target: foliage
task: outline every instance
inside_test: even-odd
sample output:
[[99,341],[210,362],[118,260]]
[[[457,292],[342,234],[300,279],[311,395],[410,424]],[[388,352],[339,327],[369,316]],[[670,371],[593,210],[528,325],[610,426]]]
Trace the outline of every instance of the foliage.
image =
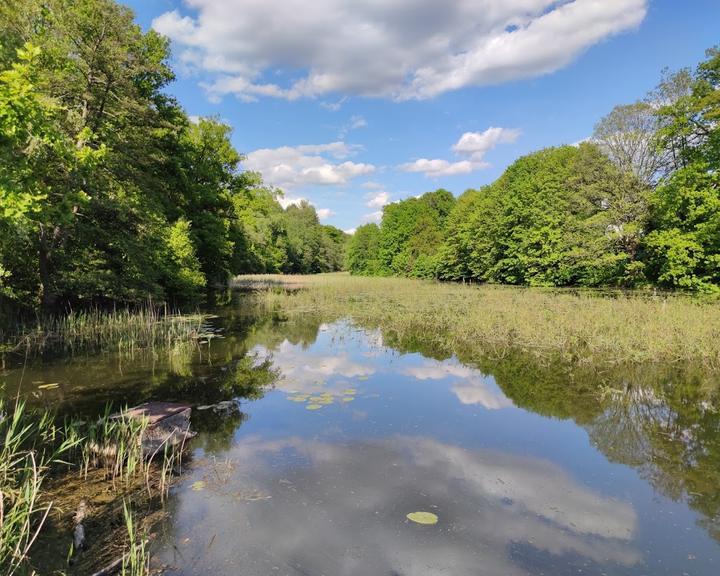
[[169,41],[153,31],[144,32],[133,20],[133,12],[113,0],[7,0],[0,9],[0,299],[27,310],[63,311],[70,307],[165,300],[177,304],[198,302],[207,288],[223,285],[231,275],[246,272],[314,272],[340,269],[344,262],[345,233],[320,224],[313,206],[281,208],[277,192],[264,187],[259,175],[240,171],[241,156],[231,144],[231,128],[214,118],[191,119],[164,90],[174,76],[169,66]]
[[597,124],[592,142],[541,150],[518,159],[495,182],[478,190],[468,190],[455,202],[450,194],[442,190],[386,206],[379,230],[361,226],[350,244],[348,266],[354,274],[407,276],[537,286],[636,286],[650,283],[667,288],[714,292],[720,288],[720,49],[711,49],[696,71],[664,72],[659,86],[638,103],[618,106]]
[[439,248],[442,242],[443,225],[455,202],[453,195],[443,188],[420,196],[391,204],[385,207],[378,241],[378,252],[379,268],[378,273],[404,275],[416,277],[432,277],[435,270]]

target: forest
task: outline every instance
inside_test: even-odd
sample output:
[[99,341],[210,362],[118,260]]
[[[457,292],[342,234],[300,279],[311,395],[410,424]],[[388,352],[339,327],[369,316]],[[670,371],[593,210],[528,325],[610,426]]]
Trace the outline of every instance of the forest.
[[657,88],[636,103],[618,106],[599,122],[592,137],[582,143],[541,150],[516,160],[494,183],[456,197],[444,188],[385,206],[381,223],[360,225],[352,237],[336,227],[321,224],[314,207],[305,201],[282,208],[282,190],[263,185],[262,174],[241,170],[243,155],[231,145],[231,129],[218,118],[191,118],[165,88],[174,80],[168,39],[136,24],[131,10],[111,0],[9,0],[0,11],[0,151],[0,310],[55,312],[92,306],[135,305],[151,301],[194,305],[234,275],[249,273],[309,274],[346,269],[360,275],[400,276],[535,286],[648,287],[708,292],[720,290],[720,52],[713,48],[695,70],[665,71]]
[[179,104],[163,91],[175,76],[169,65],[169,41],[153,31],[143,32],[129,9],[111,0],[67,1],[8,0],[0,5],[0,170],[0,309],[61,311],[73,307],[165,301],[176,305],[199,302],[208,288],[224,284],[231,275],[250,272],[313,273],[338,270],[344,265],[345,232],[320,223],[315,208],[306,202],[283,209],[279,201],[283,192],[263,185],[260,174],[239,170],[243,156],[231,146],[231,129],[216,118],[191,119]]
[[457,199],[444,188],[386,206],[379,226],[371,222],[358,228],[348,245],[348,270],[357,275],[403,276],[535,286],[628,287],[654,286],[667,289],[712,292],[720,289],[720,49],[707,50],[707,58],[693,71],[665,72],[657,88],[637,103],[617,106],[597,124],[593,136],[586,142],[541,150],[516,160],[496,182],[476,190],[469,189]]

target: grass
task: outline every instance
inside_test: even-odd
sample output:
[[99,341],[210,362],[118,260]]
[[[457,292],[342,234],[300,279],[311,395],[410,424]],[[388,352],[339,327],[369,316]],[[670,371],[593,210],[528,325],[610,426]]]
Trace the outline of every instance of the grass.
[[720,303],[688,296],[646,293],[571,291],[508,287],[491,285],[461,285],[409,279],[352,277],[345,273],[313,276],[240,276],[233,281],[232,286],[254,290],[260,302],[276,316],[300,314],[319,314],[336,317],[348,316],[363,326],[382,329],[384,335],[407,341],[422,335],[423,343],[451,353],[501,357],[518,350],[532,354],[542,361],[558,361],[595,366],[638,364],[652,362],[697,364],[710,371],[720,371]]
[[181,315],[172,313],[165,308],[149,306],[138,310],[102,311],[98,310],[75,312],[60,316],[43,317],[36,319],[34,323],[0,329],[0,353],[13,353],[26,356],[50,351],[57,351],[67,354],[84,351],[116,351],[130,355],[142,351],[174,351],[179,346],[191,345],[208,336],[207,316],[202,314]]
[[[99,489],[114,494],[116,499],[127,496],[136,501],[159,497],[160,503],[164,502],[171,482],[173,469],[180,463],[183,446],[164,445],[147,459],[143,453],[141,439],[147,425],[145,421],[112,415],[109,407],[99,421],[88,423],[71,419],[58,424],[50,411],[29,410],[22,401],[10,407],[0,399],[0,563],[4,576],[33,572],[29,567],[33,547],[41,536],[47,520],[53,510],[54,500],[64,500],[64,507],[75,506],[83,493],[72,489],[69,475],[75,471],[83,479],[74,485],[82,490],[91,474],[95,480],[100,475]],[[123,555],[122,574],[134,575],[147,574],[147,553],[145,539],[137,530],[129,509],[125,504],[123,513],[129,544]],[[45,489],[52,476],[55,490]],[[139,492],[147,493],[142,499]]]

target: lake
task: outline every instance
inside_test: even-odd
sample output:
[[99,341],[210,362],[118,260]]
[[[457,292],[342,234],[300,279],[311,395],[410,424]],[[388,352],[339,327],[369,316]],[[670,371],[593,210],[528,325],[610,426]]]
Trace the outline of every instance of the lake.
[[192,401],[194,438],[185,472],[171,491],[166,518],[158,527],[152,545],[154,563],[171,575],[479,575],[716,575],[720,567],[720,406],[716,390],[703,381],[678,381],[672,366],[607,374],[590,366],[576,373],[540,364],[521,353],[494,360],[446,357],[424,346],[422,333],[401,344],[376,329],[356,325],[351,318],[325,318],[317,314],[294,318],[253,314],[241,294],[209,320],[216,335],[195,348],[166,354],[104,354],[38,359],[5,370],[6,394],[21,392],[36,404],[60,406],[62,411],[93,416],[108,402],[136,404],[151,398]]

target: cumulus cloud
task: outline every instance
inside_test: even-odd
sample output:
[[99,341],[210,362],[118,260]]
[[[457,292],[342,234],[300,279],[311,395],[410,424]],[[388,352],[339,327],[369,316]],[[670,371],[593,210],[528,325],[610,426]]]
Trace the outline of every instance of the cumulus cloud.
[[265,182],[273,186],[289,189],[307,185],[345,185],[352,179],[375,172],[375,165],[364,163],[356,163],[346,159],[357,151],[358,147],[339,142],[317,145],[284,146],[277,148],[268,148],[256,150],[248,154],[244,162],[245,168],[261,173]]
[[354,2],[339,0],[267,0],[249,2],[245,0],[184,0],[191,13],[178,10],[166,12],[153,21],[153,28],[174,40],[182,65],[200,70],[206,77],[207,91],[217,99],[229,93],[248,101],[263,97],[292,99],[338,94],[351,94],[400,100],[429,98],[462,87],[494,84],[551,73],[569,64],[589,47],[613,35],[636,28],[646,16],[648,0],[442,0],[393,0]]
[[488,163],[484,161],[485,154],[500,144],[514,143],[521,134],[521,130],[496,127],[491,127],[482,132],[467,132],[462,135],[456,144],[452,145],[452,150],[458,155],[466,157],[466,159],[453,162],[443,159],[429,159],[423,158],[407,163],[401,164],[398,169],[405,172],[421,173],[430,178],[435,178],[465,174],[489,167]]
[[326,208],[319,208],[321,209],[317,209],[317,214],[319,219],[321,220],[325,220],[331,216],[335,214],[335,212],[330,209]]
[[468,132],[464,133],[456,144],[452,146],[453,151],[459,154],[466,154],[471,156],[471,158],[481,160],[487,152],[493,149],[499,144],[506,144],[515,142],[520,135],[521,131],[517,129],[510,129],[498,127],[491,127],[483,132]]
[[475,170],[487,167],[487,163],[482,162],[476,163],[467,160],[455,162],[451,162],[441,159],[428,159],[422,158],[412,162],[399,165],[399,169],[406,172],[421,173],[430,178],[436,178],[444,176],[450,176],[469,173]]
[[375,193],[368,196],[367,206],[373,208],[379,208],[384,206],[388,204],[390,200],[390,194],[386,191],[381,191],[376,193]]

